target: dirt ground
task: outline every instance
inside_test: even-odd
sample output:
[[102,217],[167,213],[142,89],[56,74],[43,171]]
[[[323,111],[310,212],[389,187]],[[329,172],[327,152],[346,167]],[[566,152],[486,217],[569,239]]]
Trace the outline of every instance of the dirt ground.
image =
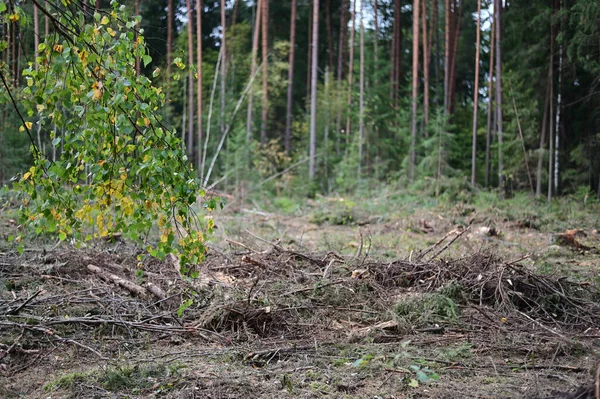
[[[600,261],[600,214],[597,208],[555,219],[537,217],[535,210],[517,215],[509,209],[478,209],[461,205],[451,208],[409,206],[371,208],[336,198],[312,200],[293,210],[262,209],[255,204],[241,207],[232,206],[214,215],[218,228],[211,240],[209,254],[196,279],[181,277],[172,258],[162,261],[149,258],[138,264],[138,249],[126,243],[97,243],[78,250],[68,245],[32,245],[20,256],[6,243],[0,249],[0,397],[5,398],[391,398],[544,398],[556,391],[569,391],[591,382],[600,356]],[[5,233],[15,226],[4,214],[1,231]]]

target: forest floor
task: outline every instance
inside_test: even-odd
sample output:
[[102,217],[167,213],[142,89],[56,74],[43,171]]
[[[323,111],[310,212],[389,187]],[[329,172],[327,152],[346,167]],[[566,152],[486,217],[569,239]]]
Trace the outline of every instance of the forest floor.
[[[33,242],[21,256],[7,243],[0,244],[0,397],[5,398],[151,398],[543,398],[555,391],[568,391],[591,382],[600,356],[600,205],[571,200],[549,206],[522,199],[442,206],[420,198],[402,199],[389,195],[360,201],[338,198],[319,198],[300,204],[281,198],[271,203],[246,201],[243,206],[235,201],[214,215],[218,227],[209,244],[210,252],[196,279],[181,278],[174,260],[147,259],[138,266],[136,248],[121,242],[96,244],[80,249]],[[0,237],[15,229],[13,209],[0,208]]]

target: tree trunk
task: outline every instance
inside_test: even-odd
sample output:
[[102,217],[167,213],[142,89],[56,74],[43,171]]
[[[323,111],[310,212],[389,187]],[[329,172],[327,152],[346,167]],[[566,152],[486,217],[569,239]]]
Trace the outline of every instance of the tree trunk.
[[39,22],[38,9],[36,5],[34,3],[33,7],[34,25],[34,57],[35,69],[38,70],[37,55],[37,50],[39,46],[40,31],[39,30]]
[[[557,94],[556,119],[555,126],[554,162],[554,191],[555,195],[559,195],[559,143],[561,119],[562,90],[561,88],[562,80],[563,58],[563,46],[562,42],[559,46],[559,60],[558,71]],[[565,18],[561,17],[561,34],[563,30],[563,26],[562,22]],[[558,2],[559,13],[562,6],[560,0]]]
[[450,37],[451,23],[450,4],[451,0],[445,0],[445,46],[444,69],[444,112],[447,116],[449,113],[449,92],[450,58]]
[[[543,115],[540,139],[540,144],[538,158],[538,162],[536,176],[536,192],[535,194],[536,198],[541,196],[542,186],[542,171],[546,137],[546,133],[548,121],[549,96],[550,86],[550,80],[548,80],[545,97],[545,101]],[[550,70],[549,72],[549,78],[550,76]]]
[[378,0],[374,0],[373,6],[374,16],[374,65],[375,71],[377,71],[378,57],[378,46],[379,34],[378,13]]
[[350,142],[351,120],[352,91],[353,87],[354,51],[355,34],[356,4],[356,0],[352,0],[353,7],[351,17],[352,20],[350,38],[350,48],[349,63],[348,82],[347,105],[346,132],[345,130],[346,139],[345,158],[347,158],[349,150]]
[[332,71],[333,69],[333,39],[332,35],[331,12],[331,0],[327,0],[326,5],[326,21],[327,27],[328,49],[328,62],[329,70]]
[[[440,46],[438,14],[438,0],[432,0],[433,4],[432,17],[432,28],[435,35],[435,61],[434,65],[435,81],[435,96],[434,103],[439,106],[440,67]],[[430,56],[431,59],[431,53]]]
[[365,78],[364,69],[365,71],[365,59],[364,36],[364,0],[361,3],[360,11],[361,15],[360,20],[360,73],[359,83],[360,87],[359,108],[359,137],[358,160],[358,179],[361,178],[362,169],[361,169],[363,157],[363,145],[365,137],[364,124],[364,100]]
[[269,12],[269,0],[263,0],[262,6],[263,10],[262,23],[262,75],[262,107],[261,130],[260,137],[261,145],[265,145],[267,141],[267,128],[269,104],[268,103],[268,34]]
[[96,11],[100,10],[101,6],[101,0],[96,0],[95,6],[96,10]]
[[189,160],[193,165],[194,161],[194,86],[193,82],[194,80],[192,69],[194,62],[193,26],[193,10],[191,0],[186,0],[188,47],[188,66],[189,64],[188,73],[188,106],[189,108],[188,117],[187,151]]
[[[338,95],[341,95],[344,64],[344,49],[346,45],[345,39],[347,27],[346,18],[346,0],[341,0],[340,30],[339,38],[340,38],[338,46],[337,81],[337,89]],[[336,131],[336,154],[340,156],[341,126],[342,107],[341,104],[337,104],[336,117],[336,123],[335,127]]]
[[490,167],[490,153],[492,130],[495,128],[492,125],[492,115],[494,111],[493,102],[494,95],[493,94],[493,83],[494,61],[495,37],[495,24],[492,17],[491,29],[490,48],[489,70],[488,101],[487,129],[486,136],[486,144],[485,167],[485,186],[489,187]]
[[202,32],[202,13],[203,7],[202,0],[196,0],[196,45],[197,57],[196,61],[198,78],[197,79],[197,143],[198,141],[197,150],[197,158],[196,162],[198,170],[200,171],[201,181],[203,178],[204,165],[202,163],[202,152],[203,128],[202,123],[203,101],[203,90],[202,86],[203,82],[202,69],[202,43],[203,39]]
[[226,32],[227,28],[226,23],[226,0],[221,0],[221,23],[222,31],[221,46],[223,54],[222,55],[221,69],[220,74],[221,74],[220,89],[220,129],[221,135],[224,135],[225,129],[225,117],[226,97],[225,99],[226,91],[227,61]]
[[[49,18],[46,14],[45,19],[45,37],[49,36]],[[48,1],[46,0],[45,3],[45,9],[48,9]]]
[[313,0],[312,48],[311,83],[311,113],[310,126],[309,173],[309,181],[313,181],[315,176],[316,154],[316,140],[317,118],[317,78],[318,56],[318,33],[319,11],[319,0]]
[[424,133],[426,138],[429,136],[427,127],[429,123],[429,59],[430,49],[428,41],[427,32],[427,15],[426,0],[422,0],[422,13],[421,17],[422,25],[423,39],[422,37],[423,55],[423,75],[424,85],[423,89],[424,95],[424,106],[423,110],[424,116],[424,126],[425,124]]
[[455,101],[456,87],[456,71],[458,47],[460,35],[460,31],[464,7],[462,5],[459,9],[454,0],[453,17],[452,16],[453,24],[453,31],[451,43],[452,43],[450,62],[450,70],[449,83],[450,87],[449,94],[449,110],[450,114],[453,114]]
[[[308,33],[308,42],[307,69],[306,88],[305,107],[307,114],[309,111],[310,104],[311,86],[312,59],[312,36],[313,30],[311,29],[312,25],[313,18],[313,14],[309,10]],[[312,0],[308,0],[308,9],[310,10],[312,4]]]
[[472,144],[472,160],[471,181],[471,185],[475,186],[476,176],[476,166],[477,144],[477,129],[478,107],[479,73],[480,51],[480,35],[481,31],[480,27],[481,7],[481,0],[478,0],[476,43],[476,50],[475,73],[474,79],[475,81],[474,97],[473,110]]
[[290,48],[289,59],[288,80],[287,97],[286,120],[284,143],[286,155],[289,156],[291,151],[291,133],[292,111],[293,90],[294,70],[295,42],[296,44],[296,29],[297,7],[297,0],[292,0],[290,32]]
[[414,180],[415,171],[416,155],[417,118],[418,85],[419,76],[418,75],[419,41],[419,20],[420,0],[413,0],[413,44],[412,49],[413,53],[412,68],[412,117],[411,140],[410,155],[409,176],[411,181]]
[[[257,0],[256,13],[253,36],[251,70],[250,79],[255,75],[257,67],[257,58],[258,48],[261,26],[262,4],[262,0]],[[253,113],[253,101],[254,97],[252,89],[250,90],[248,100],[247,120],[246,127],[246,140],[247,144],[251,139],[252,137]]]
[[500,190],[503,190],[503,155],[502,151],[503,139],[502,106],[502,81],[501,72],[502,68],[501,57],[501,46],[500,42],[501,34],[500,10],[502,6],[502,0],[495,0],[495,4],[494,8],[496,27],[495,25],[496,33],[496,110],[497,118],[498,140],[498,185]]
[[[140,57],[136,56],[135,64],[136,74],[139,75],[141,71],[140,62]],[[140,0],[135,0],[135,12],[136,16],[140,16]],[[138,35],[138,31],[139,27],[137,27],[135,33],[135,39],[137,43]]]
[[[172,56],[173,34],[173,0],[168,0],[167,25],[167,44],[166,42],[167,50],[167,56],[166,64],[167,73],[166,71],[167,87],[167,98],[170,99],[170,85]],[[167,110],[169,108],[167,105]]]

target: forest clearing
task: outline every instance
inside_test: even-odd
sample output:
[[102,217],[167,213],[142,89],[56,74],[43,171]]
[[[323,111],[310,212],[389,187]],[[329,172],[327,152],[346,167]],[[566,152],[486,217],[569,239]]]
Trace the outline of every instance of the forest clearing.
[[600,399],[600,1],[587,0],[0,0],[0,398],[473,398]]
[[[580,201],[564,202],[554,210],[569,209],[569,213],[556,213],[522,198],[483,207],[422,205],[417,197],[398,202],[383,197],[372,201],[371,209],[340,198],[318,198],[286,213],[272,204],[228,206],[215,217],[217,229],[196,280],[182,277],[170,260],[149,259],[138,266],[136,249],[122,242],[98,242],[78,250],[65,243],[32,248],[21,255],[5,248],[0,258],[2,285],[1,289],[2,397],[92,397],[239,398],[243,397],[432,398],[544,398],[554,391],[569,391],[592,382],[596,364],[600,329],[598,250],[600,242],[598,205],[586,206]],[[12,229],[10,219],[2,218],[3,234]],[[127,286],[105,274],[128,281]],[[103,272],[93,272],[91,264]]]

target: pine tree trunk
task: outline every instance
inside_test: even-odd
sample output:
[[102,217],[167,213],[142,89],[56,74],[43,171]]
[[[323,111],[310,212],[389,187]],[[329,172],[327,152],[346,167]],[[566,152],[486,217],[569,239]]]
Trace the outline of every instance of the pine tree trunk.
[[352,101],[353,81],[354,57],[355,30],[356,10],[356,0],[352,0],[353,7],[351,17],[352,20],[350,36],[350,48],[349,61],[348,82],[347,105],[346,129],[345,133],[346,137],[345,158],[347,159],[349,151],[350,143],[351,119],[351,109]]
[[202,124],[203,102],[203,91],[202,84],[203,86],[202,54],[202,43],[203,39],[202,32],[202,16],[203,4],[202,0],[196,0],[196,45],[197,57],[196,61],[198,78],[197,79],[197,143],[198,141],[197,150],[197,159],[196,161],[197,167],[200,172],[201,180],[203,179],[203,174],[204,166],[202,162],[202,152],[203,128]]
[[416,153],[417,120],[418,83],[419,75],[418,74],[419,50],[419,16],[420,4],[419,0],[413,0],[413,44],[412,49],[413,53],[412,68],[412,116],[411,139],[410,155],[409,176],[411,182],[414,178],[415,173]]
[[456,71],[458,47],[460,36],[460,31],[464,7],[457,8],[456,1],[454,1],[454,10],[452,19],[453,21],[453,31],[451,43],[452,43],[450,61],[450,72],[449,83],[450,87],[449,94],[449,111],[452,115],[454,111],[456,88]]
[[260,135],[261,145],[265,145],[267,141],[267,134],[268,112],[269,108],[268,99],[268,34],[269,12],[269,0],[263,0],[262,7],[262,51],[262,107],[261,130]]
[[226,33],[227,29],[226,22],[226,0],[221,0],[221,18],[222,36],[221,40],[222,56],[221,68],[220,75],[221,73],[220,88],[220,129],[221,135],[224,135],[225,127],[226,87],[227,65],[227,47]]
[[480,27],[481,7],[481,0],[478,0],[477,28],[476,37],[476,50],[475,73],[474,79],[475,83],[474,95],[473,112],[472,144],[472,160],[471,181],[471,185],[475,186],[476,176],[476,166],[477,144],[477,128],[478,108],[479,74],[480,50],[480,35],[481,31]]
[[378,0],[374,0],[373,6],[374,16],[374,65],[375,71],[377,71],[378,57],[378,47],[379,33],[378,12]]
[[101,6],[101,0],[96,0],[95,6],[96,10],[96,11],[100,10]]
[[[435,96],[434,103],[439,107],[439,97],[440,75],[440,46],[438,14],[438,0],[432,0],[433,4],[432,17],[432,29],[435,36],[435,58],[434,69],[435,79],[434,90]],[[431,52],[431,46],[429,51]],[[434,37],[433,33],[431,36]],[[431,58],[431,53],[430,54],[430,60]]]
[[391,45],[391,64],[389,82],[390,82],[389,93],[390,99],[393,105],[395,102],[395,81],[397,64],[396,60],[397,54],[396,55],[397,45],[397,39],[399,27],[399,22],[397,8],[397,3],[399,3],[399,0],[394,0],[394,8],[393,25]]
[[[49,18],[46,14],[45,19],[45,37],[49,36],[49,24],[50,26],[49,19]],[[48,9],[48,0],[46,0],[45,3],[45,9]]]
[[[340,30],[339,38],[340,38],[338,46],[337,79],[337,89],[338,95],[341,95],[344,64],[344,49],[346,45],[345,39],[347,27],[346,18],[346,0],[341,0]],[[336,144],[336,153],[339,157],[340,153],[341,129],[342,105],[338,103],[336,107],[336,123],[335,128],[336,136],[335,140]]]
[[311,111],[310,126],[309,173],[309,181],[313,181],[315,176],[316,156],[316,140],[317,118],[317,78],[318,56],[318,33],[319,11],[319,0],[313,0],[312,48],[311,83]]
[[[171,72],[172,56],[173,34],[173,0],[168,0],[167,21],[167,41],[166,45],[167,49],[166,71],[167,89],[167,99],[171,99],[170,92],[170,84]],[[169,108],[168,105],[166,108],[167,113]]]
[[450,4],[451,0],[445,0],[445,46],[444,69],[444,112],[447,116],[449,113],[449,92],[450,58],[450,37],[451,23]]
[[[256,13],[254,26],[252,50],[252,55],[250,79],[255,75],[257,67],[257,57],[260,33],[261,29],[262,1],[264,0],[257,0]],[[248,94],[248,107],[247,112],[246,135],[246,140],[247,144],[252,138],[253,118],[253,101],[254,99],[253,90],[250,90]]]
[[501,34],[500,10],[502,6],[502,0],[495,0],[495,4],[494,8],[496,27],[495,25],[496,33],[496,110],[497,118],[498,140],[498,186],[501,191],[504,189],[503,184],[503,154],[502,150],[503,140],[502,105],[502,80],[501,73],[502,69],[501,56],[501,46],[500,42]]
[[289,156],[291,151],[291,133],[292,111],[293,90],[294,70],[295,45],[296,43],[296,29],[297,7],[297,0],[292,0],[290,32],[290,46],[289,61],[288,80],[287,97],[286,120],[284,143],[286,155]]
[[[308,33],[308,42],[307,67],[307,72],[306,85],[305,108],[308,114],[310,106],[311,84],[312,60],[312,36],[313,30],[311,29],[312,25],[313,18],[313,14],[309,10]],[[310,10],[312,6],[312,0],[308,0],[308,9]]]
[[424,105],[423,109],[424,117],[424,134],[427,139],[429,135],[427,127],[429,123],[429,58],[430,50],[427,33],[427,15],[426,0],[422,0],[422,12],[421,16],[423,39],[422,37],[423,55],[423,77],[424,85],[423,89],[424,95]]
[[329,70],[332,71],[333,69],[333,38],[332,34],[331,11],[331,0],[327,0],[326,5],[326,20],[327,28],[328,50],[328,62]]
[[493,102],[494,97],[493,90],[494,86],[493,83],[494,61],[495,39],[495,24],[492,17],[491,29],[490,48],[489,70],[488,77],[489,75],[488,92],[488,108],[487,121],[486,144],[485,167],[485,186],[489,188],[490,168],[490,153],[492,130],[495,128],[492,124],[492,115],[494,112]]
[[[547,87],[546,91],[544,108],[540,139],[540,144],[538,158],[538,162],[536,176],[536,192],[535,194],[536,198],[541,196],[542,192],[542,173],[543,163],[545,148],[546,134],[548,122],[549,97],[550,85],[550,80],[548,79]],[[549,69],[549,79],[551,74]]]
[[189,160],[193,165],[194,155],[194,82],[194,76],[191,67],[194,63],[193,24],[193,10],[191,0],[186,0],[187,24],[188,46],[188,64],[190,67],[188,70],[188,105],[189,109],[188,114],[187,151]]
[[361,3],[360,11],[361,15],[360,20],[360,73],[359,84],[360,88],[359,103],[359,137],[358,160],[358,178],[361,178],[362,171],[363,149],[363,144],[365,139],[364,120],[364,100],[365,80],[365,76],[364,72],[365,68],[365,59],[364,36],[364,11],[363,0]]

